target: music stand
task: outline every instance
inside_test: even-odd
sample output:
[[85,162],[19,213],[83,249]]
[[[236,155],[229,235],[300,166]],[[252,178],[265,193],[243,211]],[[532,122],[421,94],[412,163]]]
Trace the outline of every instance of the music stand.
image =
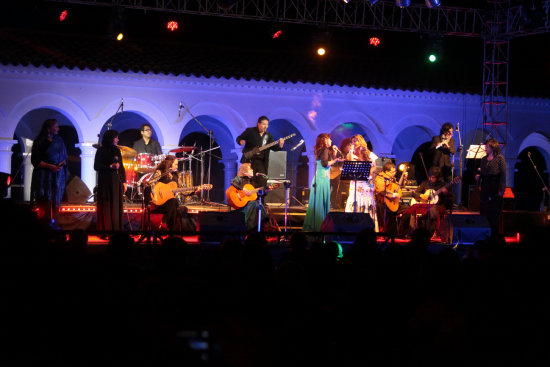
[[357,181],[368,181],[370,176],[371,166],[372,163],[368,161],[344,161],[343,163],[341,175],[341,180],[353,180],[355,188],[354,193],[354,213],[357,212],[357,202],[356,198],[357,188]]

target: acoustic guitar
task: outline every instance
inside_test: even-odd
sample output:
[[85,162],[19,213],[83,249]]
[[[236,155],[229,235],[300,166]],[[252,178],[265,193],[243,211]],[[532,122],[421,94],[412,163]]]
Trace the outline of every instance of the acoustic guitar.
[[190,194],[196,191],[204,190],[208,190],[212,189],[212,184],[205,184],[201,186],[197,186],[189,187],[178,188],[177,183],[172,181],[168,183],[157,182],[152,188],[151,193],[151,203],[159,206],[163,204],[170,199],[175,198],[175,194],[178,193]]
[[[279,143],[279,140],[277,140],[273,142],[265,145],[261,147],[255,147],[250,150],[246,152],[243,152],[243,156],[245,159],[249,159],[253,157],[254,155],[258,154],[262,151],[271,147]],[[281,139],[286,140],[295,136],[297,134],[293,133]]]
[[[239,209],[245,206],[249,201],[257,200],[257,192],[261,190],[269,190],[264,187],[254,188],[251,184],[247,184],[243,186],[243,190],[240,190],[233,186],[230,186],[226,191],[226,195],[228,203],[231,207],[235,209]],[[280,186],[278,183],[271,184],[272,188],[277,188]],[[244,191],[244,189],[250,190],[251,194],[247,195]]]
[[461,180],[461,176],[456,176],[452,181],[448,183],[444,186],[437,190],[430,189],[426,190],[423,194],[420,194],[420,201],[418,201],[414,198],[411,199],[410,206],[417,204],[429,204],[433,205],[439,202],[439,195],[444,188],[447,188],[457,183]]
[[[403,182],[408,176],[408,172],[405,171],[402,175],[398,183],[394,181],[390,181],[386,188],[386,192],[384,196],[386,206],[390,211],[395,212],[399,209],[399,201],[402,195],[402,191],[401,187]],[[396,198],[392,197],[395,192],[399,195]]]

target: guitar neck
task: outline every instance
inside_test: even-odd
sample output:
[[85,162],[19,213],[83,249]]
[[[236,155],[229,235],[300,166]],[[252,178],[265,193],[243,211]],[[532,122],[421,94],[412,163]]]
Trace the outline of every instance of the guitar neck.
[[[279,140],[275,140],[277,141],[274,141],[261,147],[259,147],[259,151],[262,151],[271,147],[279,143]],[[287,136],[281,139],[286,140],[296,135],[295,134],[295,133],[292,134]]]

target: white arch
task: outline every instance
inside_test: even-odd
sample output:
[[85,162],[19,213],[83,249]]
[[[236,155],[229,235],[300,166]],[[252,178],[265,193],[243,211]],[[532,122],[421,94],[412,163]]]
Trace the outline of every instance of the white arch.
[[516,157],[521,152],[525,149],[531,146],[537,147],[543,151],[550,157],[550,140],[546,136],[541,133],[537,132],[533,132],[525,137],[522,141],[516,153],[512,156]]
[[[242,115],[232,108],[224,104],[213,102],[202,102],[191,106],[186,106],[192,114],[187,111],[182,111],[181,115],[177,120],[178,123],[184,121],[188,123],[193,120],[191,114],[194,116],[207,115],[225,124],[225,127],[232,133],[232,138],[236,138],[248,125]],[[186,125],[181,127],[180,132],[184,129]],[[179,133],[177,137],[179,139]]]
[[423,130],[431,137],[438,134],[440,129],[443,124],[439,122],[432,117],[427,115],[421,114],[415,114],[411,115],[408,115],[400,119],[395,123],[393,124],[391,128],[386,134],[396,137],[405,129],[413,126],[421,128]]
[[[146,99],[129,97],[131,98],[124,98],[124,111],[129,112],[134,112],[142,117],[153,126],[161,145],[167,144],[163,134],[165,132],[167,141],[172,139],[173,132],[167,117],[157,105]],[[120,106],[122,100],[116,99],[106,103],[100,109],[94,116],[90,128],[86,130],[87,135],[86,138],[93,140],[96,135],[107,121],[111,119]],[[175,145],[177,145],[177,137],[174,137]]]
[[13,136],[17,126],[25,114],[36,109],[47,108],[56,110],[62,113],[71,122],[77,133],[78,137],[82,142],[83,134],[82,127],[84,122],[89,121],[89,118],[81,106],[72,100],[62,95],[50,93],[38,93],[22,99],[21,101],[16,104],[7,117],[7,126],[5,126],[9,135],[7,136]]
[[374,147],[378,147],[382,146],[382,142],[381,135],[384,133],[379,123],[365,113],[357,111],[345,111],[335,115],[327,121],[327,131],[331,131],[338,126],[344,123],[352,122],[358,125],[365,131]]

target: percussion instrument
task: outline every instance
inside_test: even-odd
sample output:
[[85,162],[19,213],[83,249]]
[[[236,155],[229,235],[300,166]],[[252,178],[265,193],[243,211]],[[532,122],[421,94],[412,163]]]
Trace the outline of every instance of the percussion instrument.
[[137,156],[137,152],[133,149],[125,146],[118,145],[117,147],[118,147],[121,152],[121,154],[124,161],[125,157],[127,159],[133,159]]
[[175,148],[169,151],[169,152],[174,153],[182,153],[184,152],[189,153],[196,149],[196,147],[192,146],[180,146],[182,147]]

